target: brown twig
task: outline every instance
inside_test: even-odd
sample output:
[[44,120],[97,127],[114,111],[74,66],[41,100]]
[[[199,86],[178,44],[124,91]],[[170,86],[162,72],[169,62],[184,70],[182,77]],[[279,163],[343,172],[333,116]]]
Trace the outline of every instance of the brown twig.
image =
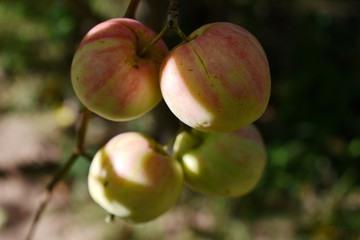
[[73,11],[76,16],[81,18],[84,19],[90,20],[94,22],[101,22],[105,20],[104,17],[94,12],[93,10],[89,5],[89,4],[84,1],[78,0],[67,0],[65,1],[64,1],[69,7],[70,10]]
[[135,17],[136,11],[140,2],[140,0],[131,0],[129,4],[128,8],[124,16],[124,17],[128,18],[132,18],[135,19]]
[[75,150],[76,152],[76,149],[79,153],[79,155],[83,152],[84,148],[84,142],[87,130],[88,125],[88,121],[91,113],[89,109],[85,108],[83,112],[83,116],[81,124],[79,130],[79,132],[77,140],[77,146]]
[[179,9],[180,5],[178,0],[170,0],[170,2],[167,11],[167,23],[171,29],[175,26],[179,24],[178,23]]
[[90,155],[84,152],[84,146],[85,138],[87,130],[88,122],[90,115],[90,111],[85,107],[82,118],[77,140],[77,144],[71,156],[67,160],[64,166],[61,167],[58,171],[53,177],[51,181],[47,186],[43,198],[39,207],[31,223],[30,228],[27,234],[25,239],[28,240],[32,239],[33,234],[36,227],[47,205],[51,198],[53,190],[56,185],[65,175],[69,171],[71,167],[78,158],[80,156],[86,156],[88,159]]
[[189,40],[186,36],[181,30],[178,23],[179,11],[179,4],[178,0],[170,0],[170,1],[167,12],[167,17],[166,24],[158,35],[140,51],[139,56],[143,56],[147,50],[162,38],[169,30],[173,30],[174,31],[181,37],[183,41],[188,42],[189,42]]

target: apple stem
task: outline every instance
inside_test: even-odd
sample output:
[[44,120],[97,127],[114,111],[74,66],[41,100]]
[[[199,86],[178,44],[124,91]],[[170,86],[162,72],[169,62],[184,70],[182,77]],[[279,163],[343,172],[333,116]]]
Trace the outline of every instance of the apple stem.
[[115,216],[116,215],[109,213],[110,214],[106,216],[105,221],[107,223],[114,223],[115,217]]
[[188,37],[184,34],[178,25],[176,25],[175,29],[174,29],[177,34],[181,37],[184,42],[188,42],[190,41]]
[[169,28],[168,24],[165,25],[165,26],[157,36],[148,44],[140,51],[139,56],[140,57],[141,57],[145,54],[147,50],[157,42],[168,32]]
[[170,150],[173,145],[175,141],[177,136],[183,131],[187,131],[191,128],[183,123],[184,122],[179,121],[179,125],[178,129],[174,135],[163,147],[163,149],[169,153],[171,153]]

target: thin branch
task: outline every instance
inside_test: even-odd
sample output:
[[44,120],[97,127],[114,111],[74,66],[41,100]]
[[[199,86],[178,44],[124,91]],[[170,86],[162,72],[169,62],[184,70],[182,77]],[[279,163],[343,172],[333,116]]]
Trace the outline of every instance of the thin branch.
[[68,0],[64,1],[69,7],[71,11],[73,11],[76,16],[82,19],[89,19],[92,21],[97,22],[101,22],[105,20],[104,17],[94,12],[87,2],[79,0]]
[[178,21],[179,11],[180,4],[179,4],[178,0],[170,0],[170,1],[167,12],[167,23],[172,30],[173,28],[173,27],[178,25]]
[[87,130],[88,122],[90,115],[90,111],[86,108],[85,108],[82,119],[77,140],[77,144],[72,155],[68,158],[64,166],[61,167],[58,171],[53,177],[51,181],[46,187],[46,191],[44,195],[40,205],[31,223],[30,228],[26,236],[25,240],[31,240],[34,233],[36,227],[46,207],[51,198],[53,190],[56,185],[67,173],[78,158],[80,156],[88,156],[88,154],[83,152],[84,142]]
[[179,26],[178,20],[179,16],[179,11],[180,5],[178,0],[170,0],[167,13],[167,25],[169,25],[169,28],[177,33],[185,42],[189,42],[189,40],[186,36],[181,30]]
[[85,108],[83,112],[82,122],[81,123],[78,135],[77,142],[77,149],[79,152],[79,154],[83,152],[85,139],[86,134],[88,125],[88,121],[91,113],[89,109]]
[[131,0],[129,4],[128,8],[124,16],[124,17],[128,18],[132,18],[135,19],[135,17],[136,11],[140,2],[140,0]]
[[181,30],[178,23],[179,11],[179,5],[178,0],[170,0],[170,1],[167,12],[167,20],[165,25],[161,31],[157,36],[140,51],[139,56],[143,56],[149,48],[158,42],[169,30],[173,30],[174,31],[181,37],[183,41],[188,42],[189,42],[189,40],[186,36]]
[[48,203],[51,198],[52,192],[54,188],[58,181],[62,179],[62,178],[68,171],[72,165],[78,157],[78,155],[74,153],[73,153],[67,161],[65,165],[61,168],[53,178],[46,188],[46,192],[45,192],[39,208],[38,209],[34,218],[31,224],[30,229],[26,237],[26,240],[30,240],[32,238],[35,228],[39,221]]
[[82,151],[81,156],[85,158],[90,162],[92,161],[93,157],[94,156],[89,153],[83,152]]

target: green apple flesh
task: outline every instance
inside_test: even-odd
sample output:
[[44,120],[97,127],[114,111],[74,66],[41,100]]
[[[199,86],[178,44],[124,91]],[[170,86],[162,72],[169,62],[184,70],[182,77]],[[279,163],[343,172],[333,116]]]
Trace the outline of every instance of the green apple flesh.
[[98,24],[87,33],[81,42],[73,58],[71,69],[71,78],[74,91],[82,103],[90,110],[107,119],[115,121],[125,121],[134,119],[148,112],[159,103],[162,98],[160,89],[159,78],[159,71],[162,60],[168,52],[167,47],[164,42],[160,40],[148,49],[144,55],[139,56],[140,52],[157,34],[136,20],[124,18],[116,18]]
[[157,217],[169,209],[175,204],[181,193],[183,188],[183,174],[180,164],[174,159],[156,142],[150,138],[142,134],[134,132],[129,132],[115,136],[100,149],[95,156],[91,164],[88,179],[88,186],[90,194],[94,201],[110,213],[131,222],[144,222],[149,221]]
[[189,42],[184,42],[172,50],[163,61],[160,71],[160,82],[163,98],[172,112],[183,122],[193,128],[208,132],[231,132],[251,124],[261,116],[266,109],[270,95],[271,82],[269,66],[266,55],[261,45],[253,35],[242,27],[231,23],[220,22],[205,25],[194,31],[189,37]]
[[181,132],[176,138],[174,145],[174,156],[182,165],[186,184],[195,191],[212,196],[225,197],[236,197],[244,195],[253,189],[257,184],[263,173],[266,162],[266,150],[261,136],[254,124],[231,133],[208,133],[200,131],[194,129],[190,132],[186,131]]

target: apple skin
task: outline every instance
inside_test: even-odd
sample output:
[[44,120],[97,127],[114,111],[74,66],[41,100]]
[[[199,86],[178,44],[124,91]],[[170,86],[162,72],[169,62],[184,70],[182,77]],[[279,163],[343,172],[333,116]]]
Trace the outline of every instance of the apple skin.
[[73,88],[77,96],[86,107],[97,114],[107,119],[115,121],[125,121],[134,119],[148,112],[162,100],[159,82],[159,71],[162,60],[168,52],[168,48],[161,39],[147,51],[143,56],[139,56],[140,51],[153,39],[157,36],[157,34],[136,20],[124,18],[114,18],[101,23],[92,28],[84,37],[75,53],[72,63],[71,70],[71,77]]
[[106,143],[96,154],[91,164],[88,179],[88,186],[91,198],[107,211],[127,221],[137,223],[149,221],[157,217],[172,207],[176,202],[181,194],[183,187],[183,174],[180,164],[173,158],[154,140],[142,134],[134,132],[127,132],[116,136]]
[[174,145],[174,156],[182,165],[184,173],[185,183],[193,190],[207,195],[219,197],[238,197],[246,194],[254,188],[262,176],[266,163],[266,150],[261,136],[254,124],[231,133],[207,133],[193,129],[190,132],[186,131],[181,132],[176,138]]
[[188,37],[189,42],[184,42],[172,50],[163,61],[160,72],[160,81],[163,97],[169,108],[182,122],[195,129],[208,132],[231,132],[251,124],[261,116],[265,110],[269,101],[271,84],[269,64],[265,53],[259,42],[250,32],[235,24],[223,22],[218,22],[205,25],[196,30]]

